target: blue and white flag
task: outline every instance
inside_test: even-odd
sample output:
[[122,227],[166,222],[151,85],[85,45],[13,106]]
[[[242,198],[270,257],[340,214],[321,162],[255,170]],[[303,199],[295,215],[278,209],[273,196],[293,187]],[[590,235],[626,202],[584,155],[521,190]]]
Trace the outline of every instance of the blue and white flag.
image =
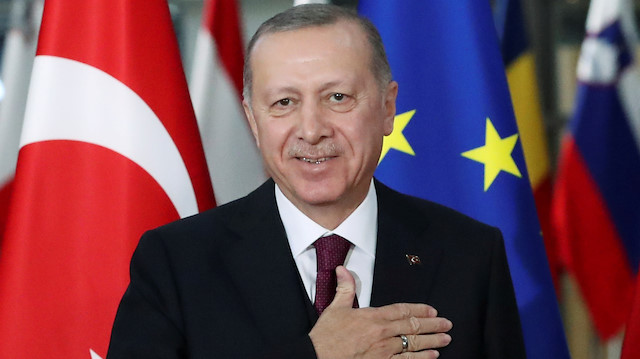
[[629,315],[635,278],[640,261],[640,75],[634,55],[638,44],[631,1],[626,0],[592,0],[586,26],[586,36],[582,46],[577,72],[578,83],[574,113],[563,142],[554,194],[553,215],[559,241],[567,268],[575,277],[600,337],[605,340],[620,333]]

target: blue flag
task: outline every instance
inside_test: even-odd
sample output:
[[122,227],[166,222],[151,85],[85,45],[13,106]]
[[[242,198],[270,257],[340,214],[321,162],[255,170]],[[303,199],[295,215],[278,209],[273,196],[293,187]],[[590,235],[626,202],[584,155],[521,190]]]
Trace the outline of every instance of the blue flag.
[[388,185],[402,192],[444,204],[481,221],[500,228],[503,233],[521,319],[528,359],[569,358],[563,329],[549,269],[510,97],[489,2],[473,0],[441,1],[400,1],[360,0],[359,11],[378,27],[386,47],[394,78],[399,84],[398,110],[393,134],[386,138],[376,177]]

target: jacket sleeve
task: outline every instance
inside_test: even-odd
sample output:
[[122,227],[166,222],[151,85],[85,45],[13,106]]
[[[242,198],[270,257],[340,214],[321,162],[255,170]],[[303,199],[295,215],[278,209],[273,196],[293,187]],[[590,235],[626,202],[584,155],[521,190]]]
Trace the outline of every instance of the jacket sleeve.
[[178,301],[176,288],[169,265],[167,252],[159,238],[154,237],[153,232],[147,232],[142,237],[132,259],[130,267],[130,283],[121,300],[113,325],[107,358],[112,359],[137,358],[186,358],[185,341],[181,327],[181,318],[178,306]]
[[[186,333],[178,286],[172,268],[169,252],[158,234],[151,231],[144,234],[132,258],[130,269],[130,283],[121,300],[113,325],[107,359],[159,359],[183,359],[199,357],[227,359],[233,358],[233,354],[221,353],[204,353],[201,349],[189,348],[190,338]],[[256,350],[245,348],[238,348],[238,358],[273,359],[284,358],[317,359],[311,340],[307,334],[273,347]],[[242,338],[250,342],[255,338]],[[243,336],[244,332],[237,335]],[[222,327],[225,323],[219,323]]]

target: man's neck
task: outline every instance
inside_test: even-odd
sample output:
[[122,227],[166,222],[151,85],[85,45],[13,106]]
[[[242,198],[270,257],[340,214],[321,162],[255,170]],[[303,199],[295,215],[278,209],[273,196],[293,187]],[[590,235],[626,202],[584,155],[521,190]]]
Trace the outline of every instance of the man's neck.
[[347,206],[326,205],[306,206],[304,204],[300,205],[295,204],[298,209],[312,220],[326,229],[333,230],[339,226],[345,219],[349,217],[364,199],[364,195],[357,203]]

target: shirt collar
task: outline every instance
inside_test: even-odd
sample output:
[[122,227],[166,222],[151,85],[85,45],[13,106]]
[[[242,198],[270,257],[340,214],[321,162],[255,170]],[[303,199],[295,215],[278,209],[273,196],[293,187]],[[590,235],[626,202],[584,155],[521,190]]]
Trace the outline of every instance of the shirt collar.
[[302,213],[282,192],[276,183],[275,188],[275,194],[278,210],[286,232],[293,256],[296,257],[310,247],[320,237],[332,234],[336,234],[345,238],[374,258],[377,235],[377,197],[375,187],[372,179],[367,195],[361,204],[333,231],[327,229],[321,226]]

